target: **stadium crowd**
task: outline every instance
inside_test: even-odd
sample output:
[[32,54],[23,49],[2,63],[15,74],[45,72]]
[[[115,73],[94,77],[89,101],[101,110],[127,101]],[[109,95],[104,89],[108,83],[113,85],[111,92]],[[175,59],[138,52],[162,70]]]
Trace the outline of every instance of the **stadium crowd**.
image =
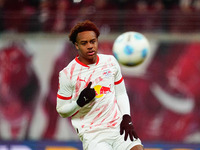
[[73,0],[0,0],[0,32],[64,32],[73,26],[76,21],[80,20],[89,19],[96,22],[105,32],[115,31],[132,30],[171,32],[195,32],[200,31],[200,0],[127,0],[83,0],[79,3],[74,3]]

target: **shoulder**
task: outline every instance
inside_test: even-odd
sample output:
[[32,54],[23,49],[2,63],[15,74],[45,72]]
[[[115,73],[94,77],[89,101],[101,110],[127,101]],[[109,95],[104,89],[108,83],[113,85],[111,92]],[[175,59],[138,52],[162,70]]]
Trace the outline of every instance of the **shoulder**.
[[114,65],[115,66],[119,66],[119,64],[115,57],[112,55],[103,54],[99,54],[99,58],[101,62],[105,63],[105,62],[112,65],[113,66]]
[[74,65],[75,63],[76,65],[76,61],[73,59],[68,65],[59,72],[59,76],[64,77],[62,76],[69,77],[71,70]]
[[102,54],[98,54],[100,60],[103,61],[108,61],[106,62],[112,61],[116,61],[115,57],[112,55]]

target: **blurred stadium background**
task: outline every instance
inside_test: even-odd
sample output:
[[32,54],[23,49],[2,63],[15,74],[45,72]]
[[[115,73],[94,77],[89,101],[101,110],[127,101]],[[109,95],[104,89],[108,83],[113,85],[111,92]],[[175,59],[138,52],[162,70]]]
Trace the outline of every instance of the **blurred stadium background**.
[[135,31],[143,33],[150,40],[151,54],[145,63],[139,66],[132,68],[122,67],[122,70],[130,99],[131,108],[131,112],[136,130],[144,145],[146,150],[200,150],[200,144],[200,29],[200,0],[83,0],[79,3],[75,3],[71,0],[0,0],[0,150],[81,150],[82,146],[69,120],[60,118],[55,110],[58,79],[58,72],[76,55],[76,51],[71,43],[68,42],[68,36],[69,30],[76,22],[88,19],[95,22],[100,29],[101,33],[99,47],[100,53],[112,54],[112,44],[116,37],[123,32],[128,31]]

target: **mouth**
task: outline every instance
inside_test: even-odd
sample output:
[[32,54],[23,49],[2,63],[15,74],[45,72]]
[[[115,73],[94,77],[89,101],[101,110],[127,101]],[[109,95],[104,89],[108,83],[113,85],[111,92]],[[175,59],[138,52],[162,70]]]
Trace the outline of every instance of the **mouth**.
[[90,51],[87,53],[90,57],[91,56],[95,55],[95,51]]

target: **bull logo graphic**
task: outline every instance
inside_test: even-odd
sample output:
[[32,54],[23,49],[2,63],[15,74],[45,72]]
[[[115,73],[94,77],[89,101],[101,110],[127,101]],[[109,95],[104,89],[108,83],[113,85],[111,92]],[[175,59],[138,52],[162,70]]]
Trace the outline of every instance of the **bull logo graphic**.
[[111,92],[110,87],[100,86],[102,85],[97,85],[94,87],[96,94],[96,98],[101,98],[103,95],[108,93]]

